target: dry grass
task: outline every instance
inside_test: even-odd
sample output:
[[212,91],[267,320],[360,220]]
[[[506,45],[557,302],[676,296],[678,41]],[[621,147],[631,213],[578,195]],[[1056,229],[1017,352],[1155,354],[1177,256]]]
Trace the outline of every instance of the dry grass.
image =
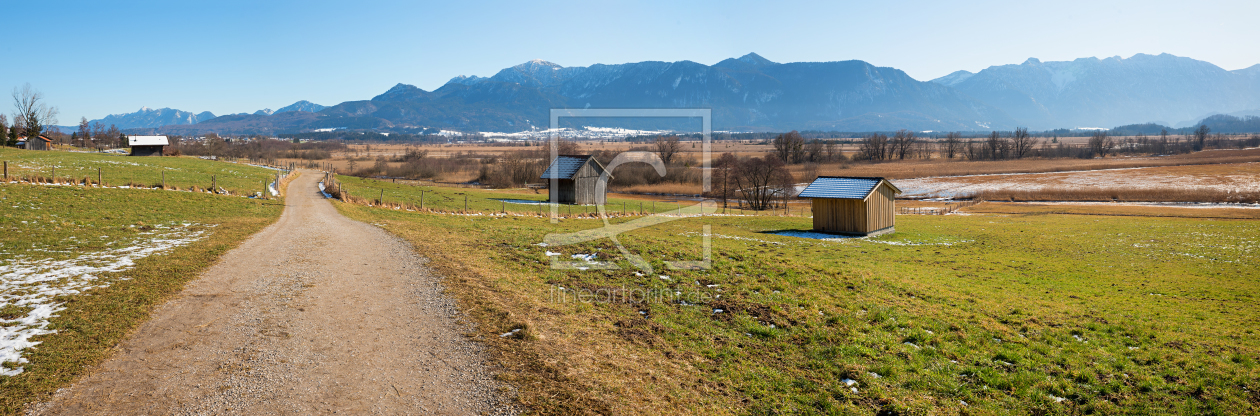
[[1244,203],[1253,204],[1260,203],[1260,192],[1231,192],[1215,189],[1171,188],[1140,189],[1124,188],[1095,188],[1091,189],[1073,188],[1044,188],[1039,190],[988,190],[975,194],[974,197],[989,201],[1008,201],[1015,202],[1038,201],[1065,201],[1176,202],[1219,203]]
[[[990,161],[969,161],[936,159],[928,160],[911,160],[880,163],[838,165],[832,164],[819,166],[819,175],[852,176],[880,176],[892,179],[901,179],[942,176],[954,176],[1011,173],[1038,173],[1163,166],[1227,164],[1254,162],[1260,161],[1260,149],[1241,150],[1217,150],[1161,157],[1124,157],[1100,159],[1037,159]],[[798,175],[804,168],[798,165],[793,167],[793,173]]]
[[1236,208],[1203,208],[1135,205],[1127,204],[1052,204],[995,202],[988,201],[963,210],[967,213],[984,214],[1032,215],[1047,215],[1051,214],[1151,217],[1200,218],[1229,219],[1260,219],[1260,209]]

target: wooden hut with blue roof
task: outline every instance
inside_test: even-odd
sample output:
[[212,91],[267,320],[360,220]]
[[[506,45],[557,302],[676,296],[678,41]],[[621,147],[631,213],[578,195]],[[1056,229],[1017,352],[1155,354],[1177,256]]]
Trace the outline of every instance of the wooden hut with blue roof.
[[813,220],[813,230],[823,232],[852,235],[871,236],[893,232],[895,223],[895,197],[902,192],[886,179],[879,177],[848,177],[820,176],[800,193],[797,197],[812,198]]
[[[591,155],[559,155],[550,165],[542,175],[540,179],[546,179],[549,186],[549,201],[553,203],[588,205],[602,205],[606,203],[606,189],[598,189],[597,185],[599,178],[606,168]],[[551,187],[552,179],[556,179],[555,185]],[[609,180],[613,179],[610,173]]]

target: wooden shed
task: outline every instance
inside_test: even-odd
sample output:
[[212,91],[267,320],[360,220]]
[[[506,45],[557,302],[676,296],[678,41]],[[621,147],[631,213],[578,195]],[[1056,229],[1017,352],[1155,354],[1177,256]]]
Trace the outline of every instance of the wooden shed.
[[[548,180],[549,188],[549,201],[554,203],[588,205],[602,205],[606,203],[606,188],[602,191],[598,190],[597,185],[600,175],[604,173],[605,169],[593,156],[585,155],[561,155],[554,159],[540,178]],[[554,186],[550,185],[553,178],[557,180]],[[610,173],[609,179],[613,178]]]
[[870,236],[894,232],[895,221],[895,196],[902,192],[890,182],[881,177],[842,177],[820,176],[800,193],[800,198],[812,198],[813,220],[813,229],[817,231],[840,234]]
[[167,136],[129,136],[128,141],[131,151],[130,156],[163,156],[164,149],[169,143]]
[[29,150],[51,150],[51,139],[50,139],[41,135],[33,138],[19,138],[18,147]]

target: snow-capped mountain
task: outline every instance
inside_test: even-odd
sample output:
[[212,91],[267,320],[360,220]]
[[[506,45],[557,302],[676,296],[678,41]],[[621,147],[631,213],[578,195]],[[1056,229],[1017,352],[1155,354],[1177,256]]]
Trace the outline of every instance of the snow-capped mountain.
[[[432,92],[402,82],[370,100],[350,101],[324,108],[311,104],[300,111],[289,111],[289,106],[273,113],[237,114],[174,130],[181,131],[281,132],[331,128],[367,129],[422,128],[492,132],[518,132],[547,127],[551,108],[712,108],[714,130],[781,130],[885,131],[900,129],[947,131],[1006,130],[1018,126],[1040,129],[1084,127],[1109,127],[1154,121],[1169,123],[1217,113],[1227,114],[1260,108],[1260,65],[1230,72],[1205,62],[1169,55],[1136,55],[1130,58],[1083,58],[1068,62],[1042,62],[1033,58],[1019,65],[994,66],[975,73],[959,71],[929,82],[917,81],[898,69],[876,66],[860,61],[777,63],[753,53],[708,65],[689,61],[667,62],[652,61],[622,64],[569,67],[538,59],[501,70],[489,77],[459,75]],[[575,121],[570,119],[561,124],[653,130],[695,128],[685,120],[604,119]]]
[[[711,66],[688,61],[672,62],[648,62],[582,67],[566,67],[538,59],[501,70],[491,77],[459,76],[432,92],[401,83],[371,100],[342,103],[320,112],[332,116],[361,118],[367,116],[382,120],[377,124],[445,127],[489,131],[519,131],[547,125],[549,108],[682,108],[705,107],[714,109],[714,129],[792,129],[877,130],[907,128],[926,130],[970,130],[995,126],[1014,127],[1014,121],[997,110],[939,84],[917,81],[898,69],[877,67],[861,61],[778,64],[753,53],[739,58],[728,59]],[[654,129],[676,120],[658,120],[645,125],[641,119],[630,128]]]
[[1107,127],[1146,122],[1157,122],[1167,125],[1184,120],[1199,120],[1206,114],[1229,113],[1260,107],[1260,65],[1234,71],[1227,71],[1210,63],[1167,54],[1155,55],[1138,54],[1126,59],[1114,57],[1104,59],[1082,58],[1071,61],[1044,62],[1031,58],[1021,64],[989,67],[973,75],[960,71],[932,81],[956,89],[1006,113],[1026,126],[1036,129],[1067,127]]
[[318,112],[328,107],[304,100],[300,100],[288,106],[282,107],[273,113],[276,114],[287,112],[301,111],[315,113],[313,112]]
[[268,108],[267,108],[262,109],[255,112],[252,114],[257,115],[268,116],[273,114],[272,110]]
[[113,114],[91,122],[99,122],[105,126],[114,125],[120,129],[141,128],[155,128],[170,125],[188,125],[215,118],[215,115],[209,112],[193,113],[170,108],[152,109],[143,106],[139,111],[125,114]]

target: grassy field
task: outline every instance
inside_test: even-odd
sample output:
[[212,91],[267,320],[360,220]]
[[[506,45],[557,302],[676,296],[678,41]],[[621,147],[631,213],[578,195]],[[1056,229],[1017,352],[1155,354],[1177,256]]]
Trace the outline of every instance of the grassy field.
[[[767,231],[810,229],[808,218],[752,217],[692,218],[623,233],[618,240],[653,265],[651,274],[631,268],[608,239],[568,246],[539,246],[546,235],[600,227],[596,220],[565,220],[554,226],[541,218],[438,215],[337,204],[346,215],[381,226],[409,240],[447,280],[448,287],[480,325],[476,337],[490,344],[505,378],[520,389],[522,402],[543,413],[837,414],[852,413],[1192,413],[1249,414],[1260,410],[1260,343],[1256,335],[1260,223],[1250,220],[1156,217],[1147,209],[1068,215],[1011,208],[1002,213],[941,216],[899,216],[896,234],[870,239],[819,240],[780,236]],[[666,270],[662,260],[701,260],[704,223],[711,226],[713,265],[709,270]],[[618,264],[619,270],[552,270],[548,259],[592,254],[594,261]],[[967,210],[984,211],[986,203]]]
[[194,188],[201,190],[210,189],[212,183],[231,193],[248,195],[263,191],[264,182],[269,183],[275,179],[275,170],[240,164],[208,161],[192,157],[137,157],[100,153],[78,153],[55,151],[32,151],[9,148],[0,148],[0,161],[7,162],[9,179],[25,178],[56,179],[60,182],[74,181],[80,183],[86,179],[93,183],[98,182],[98,171],[101,181],[107,186],[135,186],[154,187],[162,185],[164,175],[166,187],[188,190]]
[[[108,356],[109,350],[149,315],[151,310],[173,294],[226,251],[279,217],[283,203],[228,196],[149,189],[108,189],[20,184],[4,184],[0,186],[0,230],[5,231],[0,237],[0,317],[3,323],[0,356],[4,360],[0,382],[0,414],[18,414],[26,403],[44,398]],[[151,178],[157,166],[180,172],[243,172],[245,167],[195,159],[163,158],[127,166],[132,159],[116,159],[139,178]],[[114,160],[105,156],[42,152],[42,158],[23,158],[24,163],[56,162],[65,167]],[[27,154],[6,149],[0,152],[8,161]],[[249,168],[256,176],[263,169]]]
[[[981,160],[944,159],[938,156],[931,159],[909,159],[875,163],[850,161],[823,163],[812,167],[806,164],[790,165],[789,169],[795,177],[803,181],[814,175],[853,176],[878,176],[892,179],[1012,173],[1035,173],[1145,167],[1211,165],[1215,164],[1260,162],[1260,149],[1246,149],[1210,150],[1199,152],[1166,156],[1133,156],[1087,159],[1065,158],[1061,159]],[[472,144],[415,146],[373,144],[369,152],[366,145],[350,145],[345,152],[334,153],[331,159],[316,161],[319,165],[345,172],[349,169],[349,157],[359,157],[358,168],[372,164],[375,157],[393,158],[413,149],[428,151],[430,157],[441,158],[469,154],[479,157],[492,157],[535,147]],[[762,156],[772,152],[772,145],[762,144],[714,142],[711,156],[716,157],[725,152],[731,152],[739,156]],[[700,185],[667,183],[646,187],[637,187],[624,190],[638,192],[668,192],[680,194],[699,194]],[[579,148],[582,153],[602,151],[624,151],[634,147],[644,148],[645,144],[581,142]],[[439,175],[438,180],[449,183],[461,183],[477,180],[480,165],[472,164],[466,170]],[[692,148],[688,142],[681,150],[680,157],[701,160],[701,148]],[[1066,142],[1075,142],[1089,138],[1061,138]],[[848,146],[844,153],[850,156],[856,149]],[[282,159],[286,162],[307,163],[297,159]],[[399,162],[390,162],[395,167]]]
[[[522,215],[549,215],[549,207],[545,202],[547,198],[547,190],[520,189],[498,190],[444,186],[416,181],[395,182],[338,175],[336,180],[341,182],[342,189],[354,197],[368,199],[374,203],[383,196],[387,205],[401,204],[411,207],[449,212],[487,215],[506,212]],[[666,197],[645,197],[634,195],[614,195],[609,195],[607,209],[612,214],[628,213],[663,213],[676,212],[680,205],[684,208],[698,203],[698,201]],[[598,208],[594,206],[582,206],[560,205],[558,215],[565,216],[598,215]],[[465,197],[467,197],[467,207],[465,210]]]

